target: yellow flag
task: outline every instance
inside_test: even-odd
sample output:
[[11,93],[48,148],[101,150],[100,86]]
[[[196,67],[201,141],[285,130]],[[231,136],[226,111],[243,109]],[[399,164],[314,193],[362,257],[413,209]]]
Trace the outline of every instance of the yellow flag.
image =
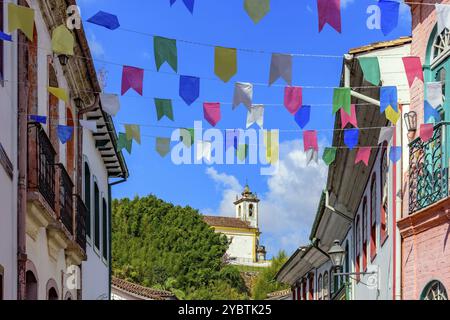
[[235,75],[237,71],[237,56],[236,49],[233,48],[215,47],[215,73],[219,78],[225,82],[229,81],[233,75]]
[[266,159],[267,163],[274,164],[278,162],[279,158],[279,131],[277,130],[270,130],[272,131],[265,130],[264,133],[264,142],[266,149]]
[[9,32],[16,31],[14,30],[20,29],[26,36],[30,41],[33,41],[34,21],[34,10],[23,6],[18,6],[12,3],[8,3],[8,26]]
[[67,103],[69,99],[68,100],[68,95],[66,90],[62,88],[52,87],[48,87],[48,91],[53,95],[59,99],[62,100]]
[[53,31],[52,36],[52,49],[55,53],[68,55],[72,56],[74,53],[74,39],[73,35],[68,28],[64,25],[60,25]]
[[386,117],[391,123],[395,125],[399,119],[400,117],[400,112],[396,112],[390,105],[386,108],[385,113]]
[[128,124],[130,125],[125,125],[126,135],[127,140],[131,140],[133,139],[139,144],[141,144],[140,132],[140,128],[139,125],[134,125]]

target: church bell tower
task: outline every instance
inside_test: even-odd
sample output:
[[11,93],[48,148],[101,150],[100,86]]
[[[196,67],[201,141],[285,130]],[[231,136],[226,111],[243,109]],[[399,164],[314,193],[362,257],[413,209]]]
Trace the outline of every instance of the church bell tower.
[[257,197],[256,193],[252,193],[249,188],[248,183],[244,189],[240,196],[236,196],[236,200],[234,203],[236,210],[236,218],[249,222],[251,227],[258,228],[258,218],[259,210],[258,206],[260,201]]

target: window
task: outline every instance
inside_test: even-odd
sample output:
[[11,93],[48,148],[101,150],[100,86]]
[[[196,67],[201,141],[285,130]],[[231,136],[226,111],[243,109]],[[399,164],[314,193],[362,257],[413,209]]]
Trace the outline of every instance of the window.
[[108,260],[108,220],[107,218],[108,214],[106,201],[103,197],[103,201],[102,220],[102,235],[103,235],[102,239],[103,255],[104,259]]
[[240,219],[241,215],[241,204],[238,208],[238,216]]
[[312,273],[309,278],[309,289],[308,300],[314,300],[314,276]]
[[249,217],[252,217],[253,215],[253,211],[254,209],[253,204],[250,204],[249,207]]
[[362,220],[363,218],[362,227],[362,236],[363,242],[362,241],[363,248],[362,246],[363,251],[362,255],[363,263],[363,270],[366,271],[367,265],[367,216],[367,197],[364,197],[363,203],[363,207]]
[[[0,82],[1,84],[4,79],[4,41],[0,41]],[[2,1],[0,1],[0,31],[4,31],[4,2]]]
[[446,27],[442,32],[441,34],[436,35],[436,37],[433,44],[432,53],[432,57],[431,62],[434,63],[445,58],[450,48],[450,32]]
[[37,279],[34,274],[33,271],[29,270],[26,273],[26,300],[37,300],[38,296],[38,287]]
[[324,273],[323,280],[323,287],[322,292],[324,301],[329,299],[329,275],[327,271]]
[[85,161],[84,168],[84,203],[87,209],[86,222],[86,236],[89,237],[91,236],[91,175],[89,167],[89,166]]
[[323,279],[322,275],[319,275],[317,289],[317,295],[319,300],[322,300],[323,298]]
[[96,182],[94,182],[94,244],[97,249],[100,249],[100,196],[98,186]]
[[4,273],[4,269],[0,264],[0,301],[3,300],[3,286],[4,280],[3,282]]
[[307,280],[305,279],[303,279],[302,284],[302,300],[307,300]]
[[[356,256],[355,263],[356,274],[360,272],[360,256],[361,236],[360,215],[359,217],[359,214],[356,218],[355,227],[355,258]],[[359,275],[356,275],[356,279],[358,282],[360,278]]]
[[439,281],[434,280],[427,285],[423,291],[421,299],[424,300],[448,300],[448,297],[447,292],[443,284]]
[[388,170],[389,170],[387,154],[387,142],[384,142],[383,144],[381,162],[381,182],[380,186],[381,196],[381,206],[380,225],[380,229],[381,245],[383,245],[388,236],[388,225],[389,221],[388,214]]
[[377,209],[377,205],[378,201],[377,200],[376,179],[376,174],[374,173],[372,177],[371,188],[371,209],[370,213],[371,217],[370,232],[370,252],[371,260],[375,259],[377,247],[376,231]]
[[66,144],[66,159],[67,165],[66,167],[70,177],[72,177],[74,172],[75,166],[75,132],[76,130],[72,112],[69,105],[66,109],[66,125],[71,127],[74,128],[74,133],[72,137]]

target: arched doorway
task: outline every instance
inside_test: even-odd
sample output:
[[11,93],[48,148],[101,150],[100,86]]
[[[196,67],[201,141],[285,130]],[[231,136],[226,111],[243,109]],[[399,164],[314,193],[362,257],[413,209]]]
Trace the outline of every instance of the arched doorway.
[[[58,150],[59,145],[57,135],[57,126],[59,123],[59,102],[58,98],[48,92],[48,113],[49,119],[48,123],[49,127],[48,129],[49,135],[50,140],[55,150]],[[48,82],[50,87],[58,87],[58,83],[56,73],[51,61],[50,59],[48,65]]]
[[47,296],[47,300],[59,300],[58,292],[57,288],[57,284],[55,280],[51,279],[47,282],[46,288]]
[[429,283],[428,283],[423,291],[421,296],[421,300],[448,300],[448,296],[447,291],[443,284],[440,281],[434,280]]
[[38,298],[38,282],[36,277],[33,271],[29,270],[26,273],[26,300],[37,300]]

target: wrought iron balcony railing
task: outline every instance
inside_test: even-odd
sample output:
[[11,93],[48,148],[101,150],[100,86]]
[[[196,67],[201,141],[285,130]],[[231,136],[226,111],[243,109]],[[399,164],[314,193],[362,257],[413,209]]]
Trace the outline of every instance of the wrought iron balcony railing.
[[55,211],[55,157],[56,153],[48,136],[40,124],[34,124],[28,128],[28,186],[29,190],[36,190],[41,194],[51,208]]
[[88,210],[85,205],[83,201],[79,195],[76,195],[77,210],[76,219],[76,241],[83,250],[86,251],[86,219],[88,215]]
[[419,138],[410,143],[409,164],[409,213],[411,214],[420,210],[448,196],[448,161],[449,157],[448,153],[449,149],[446,144],[450,142],[448,126],[450,123],[444,122],[435,125],[433,137],[425,143]]
[[73,189],[74,185],[70,177],[62,164],[58,165],[60,177],[59,190],[60,194],[59,195],[60,217],[61,221],[70,233],[73,235],[73,220],[74,214],[73,216],[74,211],[73,200]]

